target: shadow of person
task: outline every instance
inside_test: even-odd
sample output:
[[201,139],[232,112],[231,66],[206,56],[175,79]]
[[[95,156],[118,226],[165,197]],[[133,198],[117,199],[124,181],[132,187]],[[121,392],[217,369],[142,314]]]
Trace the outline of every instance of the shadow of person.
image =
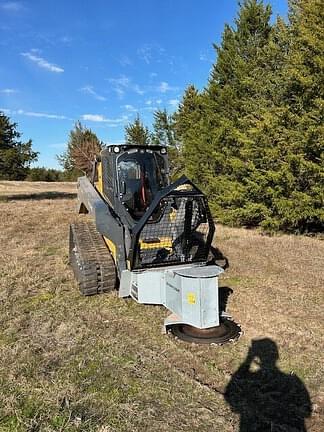
[[224,393],[225,399],[230,406],[233,412],[240,414],[240,432],[306,432],[305,418],[311,416],[311,404],[308,392],[302,381],[295,374],[286,374],[279,370],[276,365],[279,355],[276,343],[269,338],[253,340],[245,360],[233,375]]

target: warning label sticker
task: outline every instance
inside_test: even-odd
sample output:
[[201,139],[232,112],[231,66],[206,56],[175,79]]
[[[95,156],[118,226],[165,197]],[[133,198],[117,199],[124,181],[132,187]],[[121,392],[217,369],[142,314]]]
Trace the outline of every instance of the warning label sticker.
[[187,295],[187,300],[189,304],[195,304],[196,302],[196,297],[195,293],[189,292]]

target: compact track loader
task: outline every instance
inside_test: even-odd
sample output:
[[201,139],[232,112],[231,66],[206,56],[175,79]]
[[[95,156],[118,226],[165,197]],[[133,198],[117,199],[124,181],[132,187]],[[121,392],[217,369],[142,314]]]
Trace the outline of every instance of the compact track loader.
[[87,213],[91,216],[92,222],[81,221],[70,226],[70,262],[82,294],[87,296],[119,289],[119,297],[130,297],[139,303],[163,305],[173,313],[164,321],[164,332],[171,332],[179,338],[187,341],[201,343],[223,343],[237,338],[241,331],[239,326],[221,309],[218,290],[218,277],[224,270],[209,259],[215,228],[205,195],[187,178],[183,177],[171,184],[168,177],[167,148],[162,146],[147,146],[122,145],[106,147],[94,162],[91,175],[78,178],[78,213]]

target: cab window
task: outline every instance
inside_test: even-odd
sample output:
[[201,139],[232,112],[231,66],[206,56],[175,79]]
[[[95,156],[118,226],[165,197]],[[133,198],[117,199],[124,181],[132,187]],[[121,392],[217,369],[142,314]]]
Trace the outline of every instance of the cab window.
[[126,153],[119,156],[117,163],[119,193],[121,201],[134,219],[138,219],[142,217],[148,207],[151,203],[157,193],[168,184],[164,160],[161,155],[151,152],[138,152]]

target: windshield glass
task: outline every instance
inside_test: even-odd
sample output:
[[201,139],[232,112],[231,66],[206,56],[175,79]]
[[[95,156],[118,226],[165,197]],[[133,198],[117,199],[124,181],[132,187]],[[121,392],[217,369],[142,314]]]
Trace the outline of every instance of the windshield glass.
[[141,152],[137,151],[123,154],[118,158],[117,167],[118,173],[119,189],[121,200],[133,218],[138,219],[142,216],[154,198],[157,192],[167,185],[167,176],[163,157],[157,153],[149,152]]

